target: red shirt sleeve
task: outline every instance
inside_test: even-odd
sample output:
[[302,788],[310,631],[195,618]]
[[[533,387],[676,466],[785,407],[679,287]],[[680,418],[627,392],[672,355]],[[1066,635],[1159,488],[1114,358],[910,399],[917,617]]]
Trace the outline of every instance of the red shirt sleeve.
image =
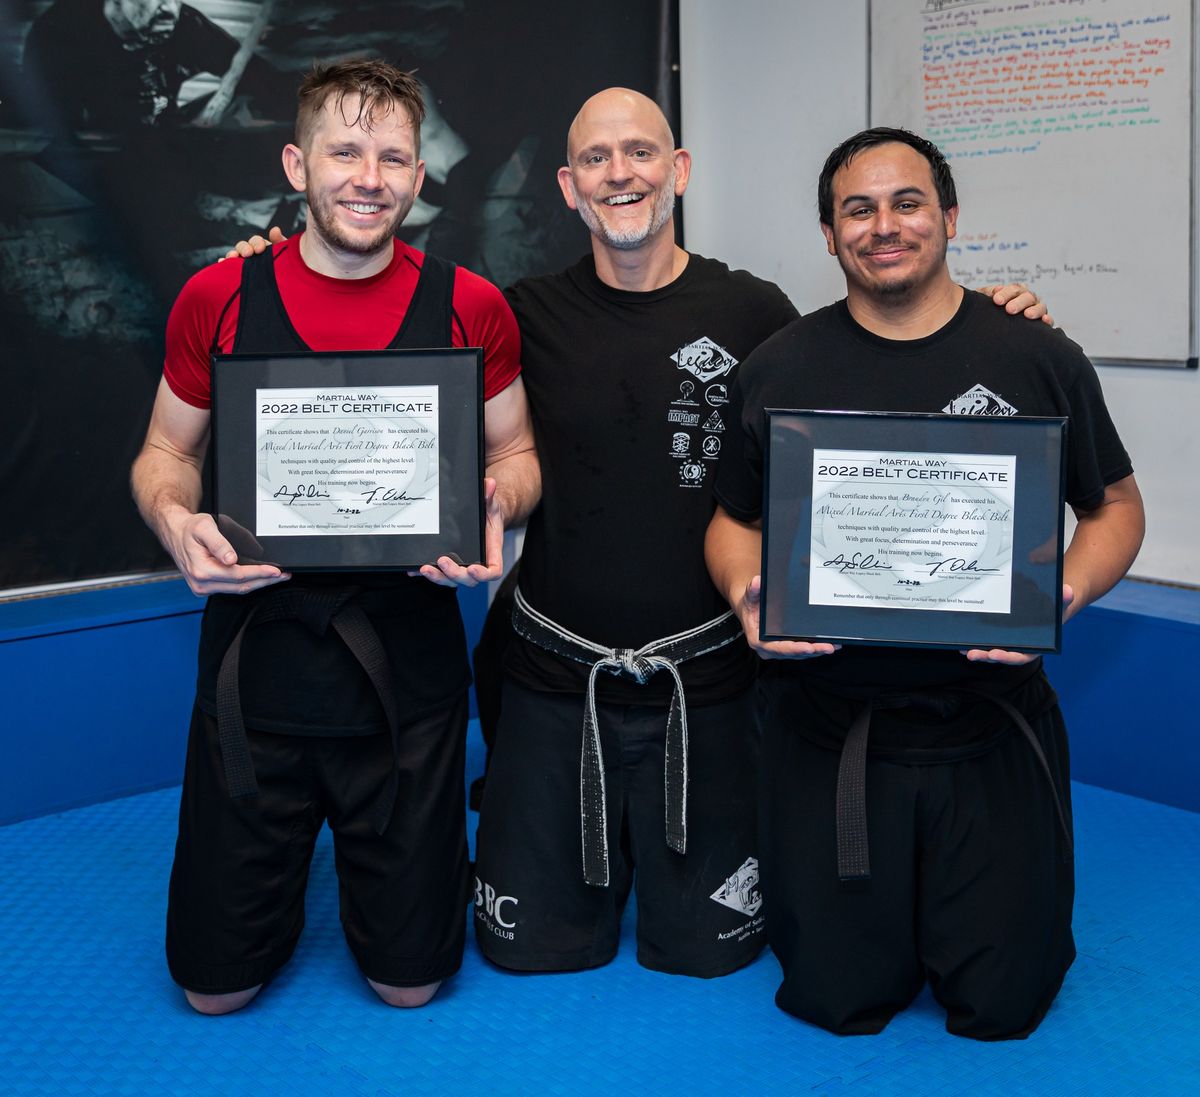
[[188,405],[207,410],[211,403],[211,354],[214,340],[225,353],[231,348],[238,318],[238,294],[243,260],[235,259],[203,268],[186,283],[175,302],[168,319],[166,334],[166,350],[163,375],[172,392]]
[[[282,293],[302,337],[316,349],[378,349],[385,346],[401,322],[417,280],[418,261],[406,267],[401,248],[389,275],[364,284],[329,287],[328,281],[302,267],[298,252],[280,255],[286,244],[276,245],[277,271]],[[173,306],[167,327],[164,375],[171,390],[183,401],[200,409],[211,407],[211,354],[214,340],[223,354],[231,350],[237,327],[242,260],[234,259],[202,269],[187,282]],[[484,399],[489,399],[508,387],[520,372],[520,336],[514,316],[499,289],[481,277],[458,266],[453,296],[453,345],[484,349]],[[408,280],[407,293],[397,293],[396,279]],[[336,290],[350,299],[329,296]],[[355,333],[347,340],[346,330]]]
[[462,267],[457,267],[452,303],[455,315],[454,325],[457,345],[460,332],[463,346],[484,348],[484,399],[489,399],[506,389],[520,373],[520,335],[514,315],[499,289],[485,279]]

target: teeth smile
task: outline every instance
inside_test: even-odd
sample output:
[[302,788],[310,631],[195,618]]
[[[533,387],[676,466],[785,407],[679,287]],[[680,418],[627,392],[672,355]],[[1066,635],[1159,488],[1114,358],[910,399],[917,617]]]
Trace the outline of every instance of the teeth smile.
[[638,194],[621,194],[604,199],[604,204],[610,206],[629,204],[640,201],[645,196]]
[[375,204],[344,202],[343,205],[351,211],[362,214],[372,214],[380,212],[383,206]]

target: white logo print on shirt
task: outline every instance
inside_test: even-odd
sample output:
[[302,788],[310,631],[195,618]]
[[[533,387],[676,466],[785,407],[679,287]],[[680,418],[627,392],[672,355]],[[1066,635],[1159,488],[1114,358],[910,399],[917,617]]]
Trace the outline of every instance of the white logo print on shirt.
[[977,385],[953,400],[941,409],[944,413],[958,415],[990,415],[1013,416],[1018,414],[1018,410],[1013,406],[992,392],[981,384]]
[[679,369],[688,371],[705,383],[727,374],[738,365],[738,361],[730,353],[707,337],[702,337],[686,346],[682,347],[670,356]]

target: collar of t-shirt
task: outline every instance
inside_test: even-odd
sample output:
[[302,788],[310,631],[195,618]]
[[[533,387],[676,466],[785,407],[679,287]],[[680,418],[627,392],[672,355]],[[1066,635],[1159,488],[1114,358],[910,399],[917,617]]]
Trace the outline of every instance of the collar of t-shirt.
[[583,291],[595,298],[611,302],[628,303],[651,303],[668,297],[684,289],[689,285],[703,261],[702,257],[689,252],[689,260],[683,271],[675,279],[663,286],[649,291],[629,291],[610,286],[601,280],[596,272],[594,259],[590,254],[583,257],[574,269],[575,279]]
[[892,355],[918,355],[952,337],[967,324],[979,304],[984,304],[981,296],[966,289],[959,307],[949,321],[936,331],[927,336],[908,340],[891,339],[875,334],[858,323],[852,316],[845,298],[833,305],[834,314],[845,329],[856,340],[873,349],[885,351]]

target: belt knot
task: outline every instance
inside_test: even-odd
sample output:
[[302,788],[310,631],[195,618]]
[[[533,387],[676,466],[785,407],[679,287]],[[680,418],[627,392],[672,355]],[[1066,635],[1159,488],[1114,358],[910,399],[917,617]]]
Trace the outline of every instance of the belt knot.
[[672,700],[667,714],[664,748],[665,839],[668,848],[680,854],[686,853],[687,784],[687,713],[682,679],[677,665],[737,641],[742,636],[741,625],[731,611],[694,628],[648,643],[637,649],[609,647],[592,642],[568,630],[531,607],[518,586],[514,596],[513,625],[516,633],[543,649],[591,667],[584,699],[580,778],[582,860],[585,883],[605,888],[609,883],[607,798],[595,697],[595,684],[598,671],[628,677],[643,685],[655,673],[665,670],[673,680]]
[[615,649],[612,657],[615,664],[614,673],[632,678],[640,684],[644,684],[657,668],[653,666],[633,649]]

